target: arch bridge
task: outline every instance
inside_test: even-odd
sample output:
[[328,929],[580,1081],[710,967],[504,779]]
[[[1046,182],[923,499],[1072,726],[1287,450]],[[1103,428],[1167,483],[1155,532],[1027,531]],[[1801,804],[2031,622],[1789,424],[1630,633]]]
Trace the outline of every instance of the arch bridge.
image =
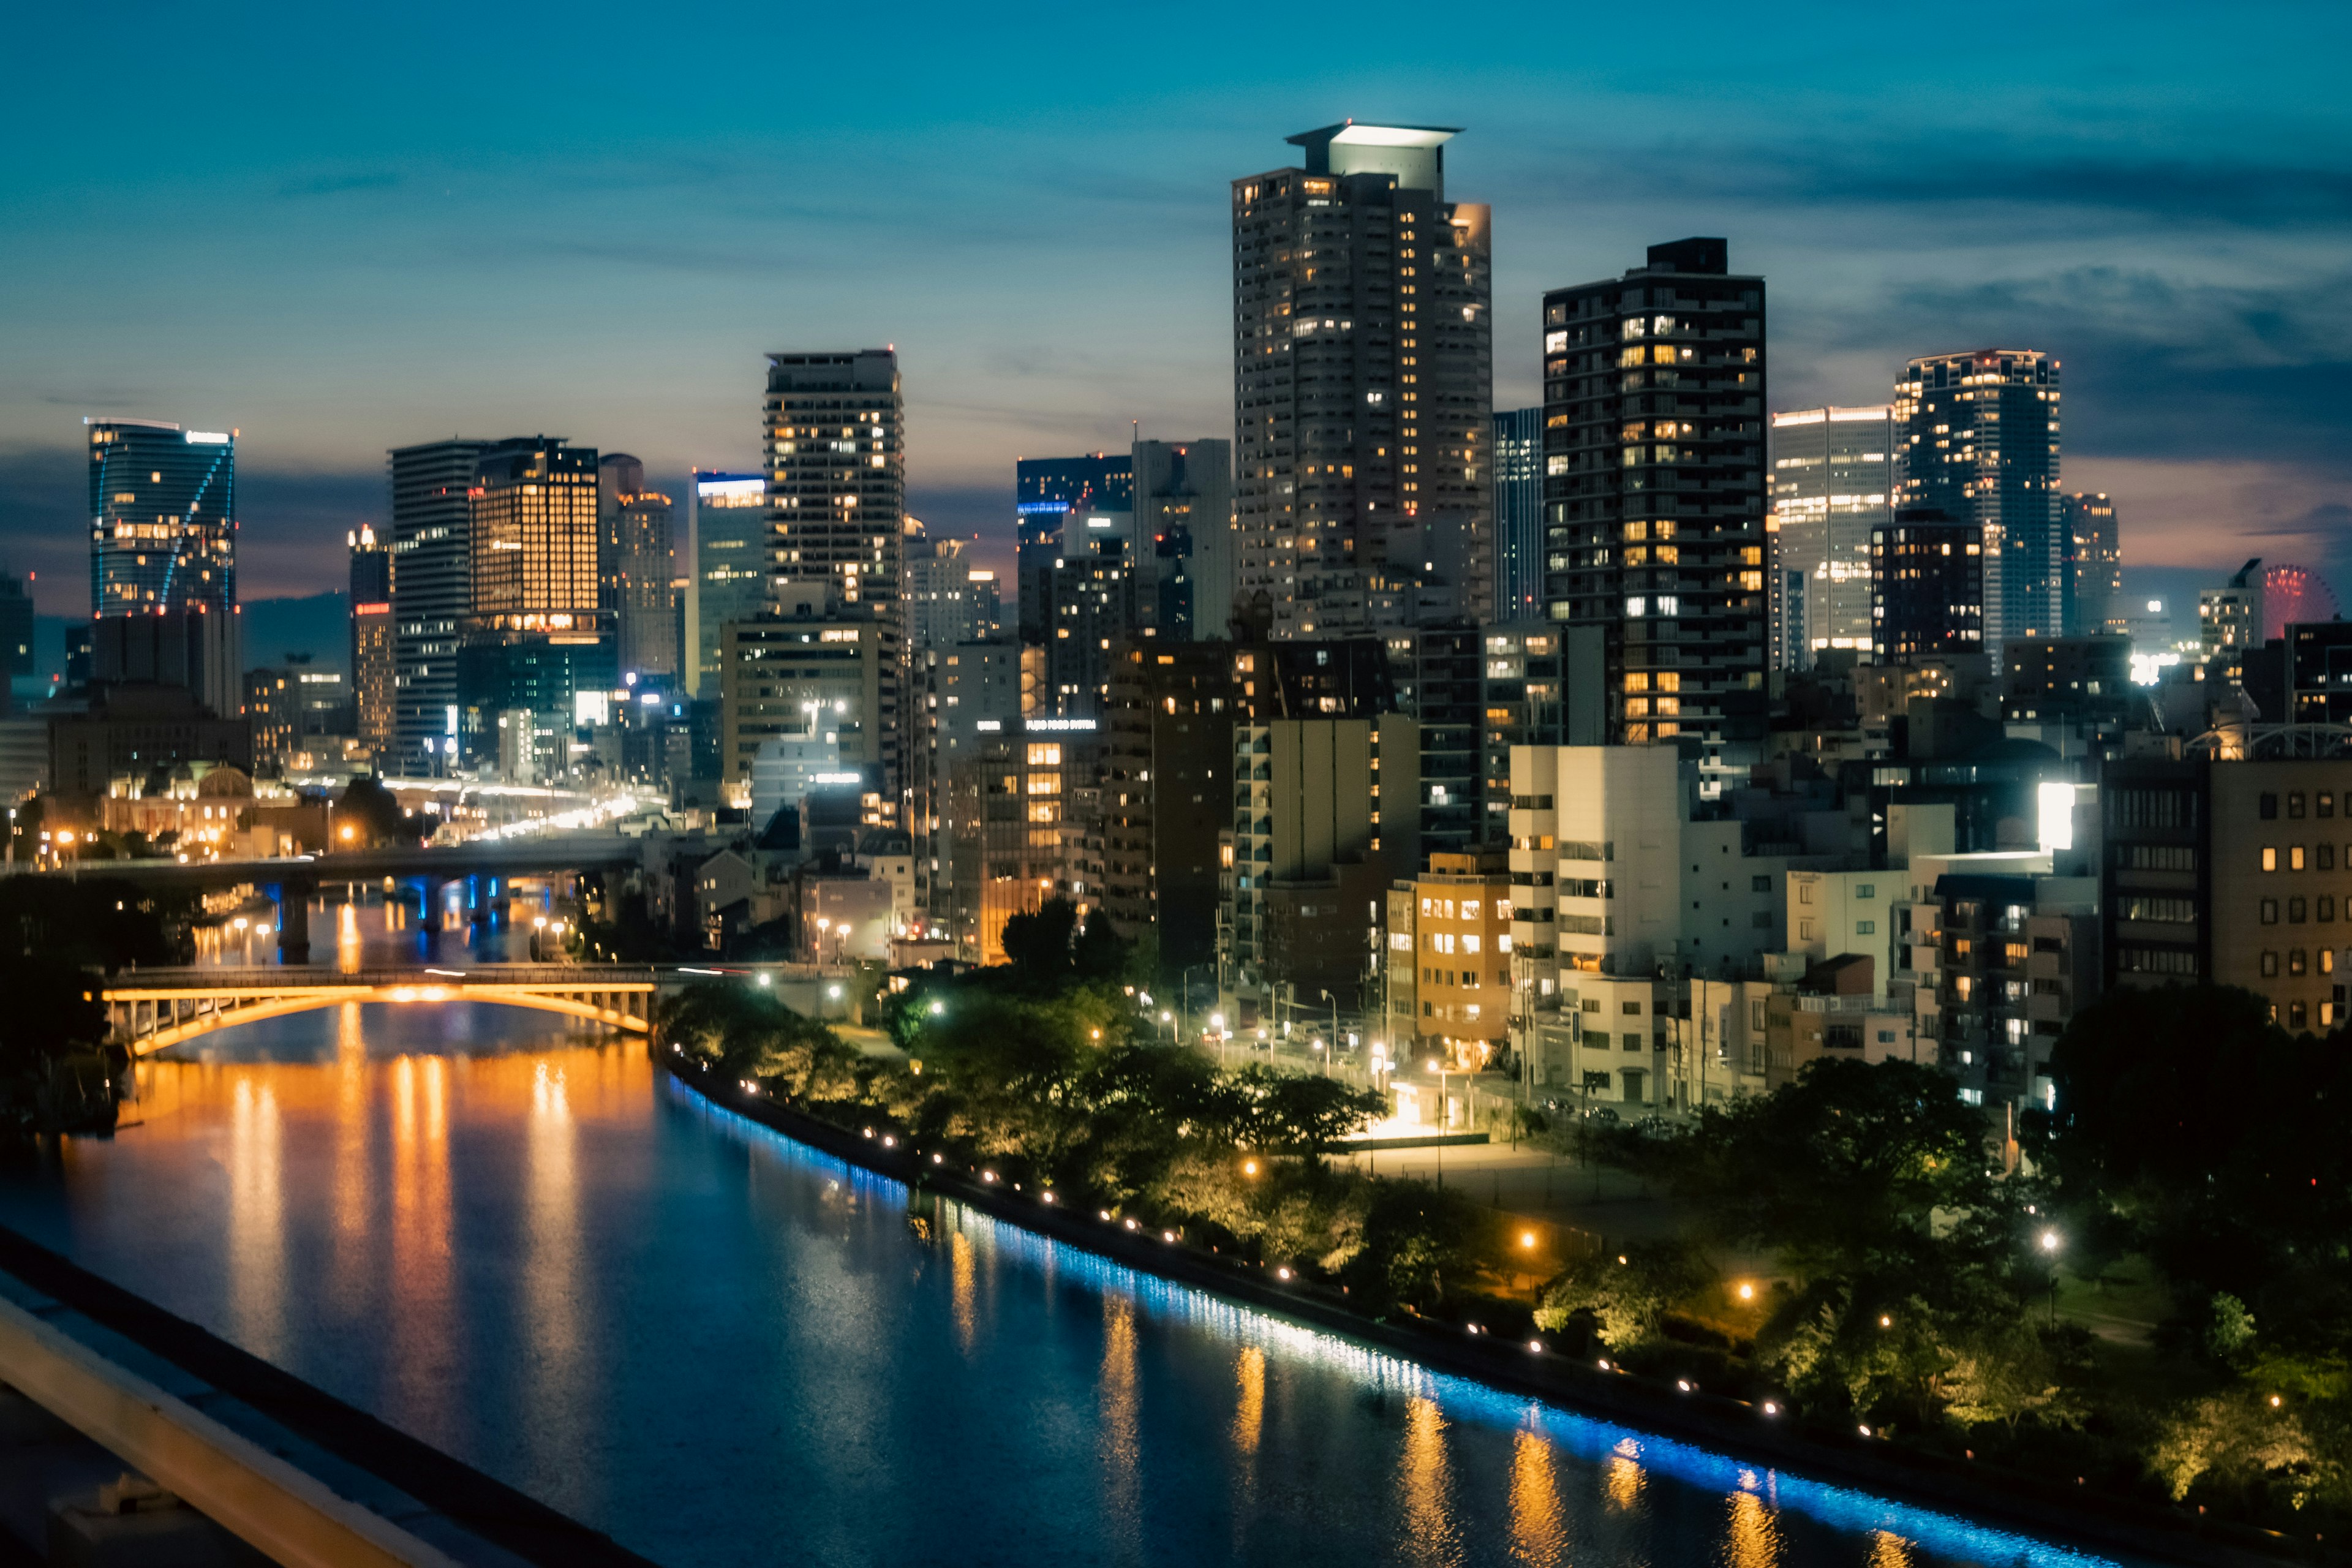
[[647,1034],[657,981],[655,970],[639,965],[499,964],[463,969],[425,965],[368,968],[344,972],[279,967],[155,969],[124,973],[101,990],[114,1040],[142,1057],[218,1030],[265,1019],[352,1003],[413,1004],[465,1001],[538,1009],[635,1034]]

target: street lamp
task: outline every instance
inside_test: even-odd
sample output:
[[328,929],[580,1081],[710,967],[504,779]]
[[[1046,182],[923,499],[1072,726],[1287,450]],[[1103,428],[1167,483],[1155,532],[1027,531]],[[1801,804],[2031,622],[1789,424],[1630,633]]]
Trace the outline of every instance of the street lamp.
[[2039,1243],[2042,1251],[2049,1260],[2049,1321],[2054,1325],[2055,1314],[2055,1296],[2058,1281],[2057,1257],[2063,1247],[2063,1238],[2055,1229],[2044,1229],[2040,1233]]

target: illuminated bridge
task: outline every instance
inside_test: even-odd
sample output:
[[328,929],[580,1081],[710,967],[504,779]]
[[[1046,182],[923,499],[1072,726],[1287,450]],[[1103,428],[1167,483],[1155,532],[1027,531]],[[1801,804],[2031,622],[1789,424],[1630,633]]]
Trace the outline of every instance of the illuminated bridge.
[[639,1035],[649,1032],[653,997],[667,977],[644,966],[563,964],[496,964],[461,968],[411,964],[340,972],[284,967],[152,969],[123,973],[100,993],[109,1011],[112,1037],[139,1057],[216,1031],[243,1024],[351,1003],[413,1004],[462,1001],[539,1009]]

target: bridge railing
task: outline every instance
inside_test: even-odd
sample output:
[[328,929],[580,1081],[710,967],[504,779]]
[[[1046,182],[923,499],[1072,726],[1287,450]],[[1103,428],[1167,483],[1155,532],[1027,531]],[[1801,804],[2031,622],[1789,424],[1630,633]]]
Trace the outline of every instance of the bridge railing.
[[108,994],[134,991],[174,991],[194,993],[231,990],[276,990],[390,985],[415,986],[482,984],[519,985],[587,990],[654,983],[661,978],[652,966],[637,965],[497,963],[467,965],[373,965],[347,971],[302,966],[188,966],[122,970],[103,987]]

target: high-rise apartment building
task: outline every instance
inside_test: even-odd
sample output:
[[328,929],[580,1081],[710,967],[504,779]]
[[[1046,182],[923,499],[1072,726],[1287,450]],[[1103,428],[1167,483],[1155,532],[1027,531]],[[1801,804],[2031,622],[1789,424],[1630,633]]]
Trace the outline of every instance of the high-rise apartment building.
[[895,621],[901,610],[905,450],[900,379],[893,350],[771,354],[766,402],[765,444],[771,529],[769,572],[775,584],[818,583],[845,608]]
[[162,421],[95,417],[84,419],[89,439],[89,499],[91,521],[91,614],[95,620],[138,615],[185,616],[190,647],[202,652],[189,668],[189,681],[199,700],[225,718],[236,714],[243,698],[236,619],[235,431],[190,430]]
[[2128,618],[2122,588],[2119,532],[2115,503],[2105,493],[2079,492],[2060,497],[2060,524],[2073,584],[2073,612],[2065,635],[2075,637],[2109,633],[2128,635]]
[[687,685],[690,693],[715,701],[719,691],[721,629],[728,622],[751,619],[761,612],[768,601],[768,484],[763,475],[698,470],[692,475],[692,557],[688,619],[694,647]]
[[2060,636],[2070,624],[2068,605],[2074,591],[2058,510],[2061,463],[2060,362],[2039,351],[1990,349],[1912,360],[1896,387],[1894,409],[1902,452],[1901,506],[1939,509],[1952,518],[1982,526],[1984,550],[1999,557],[1999,595],[1987,600],[1985,650],[1998,662],[2003,642],[2014,638]]
[[354,710],[354,735],[383,763],[394,743],[397,677],[393,597],[393,552],[370,526],[348,532],[350,614],[349,675]]
[[[557,777],[569,765],[568,742],[582,693],[608,692],[617,679],[611,614],[600,607],[597,453],[543,436],[501,440],[481,453],[469,499],[469,605],[459,637],[457,684],[459,754],[506,766],[510,757],[529,756],[529,779]],[[531,732],[526,747],[515,731],[527,723]]]
[[1344,123],[1289,137],[1305,153],[1301,163],[1232,182],[1238,605],[1250,621],[1279,638],[1335,637],[1416,623],[1434,614],[1486,617],[1493,599],[1490,207],[1445,200],[1442,150],[1455,130]]
[[1508,621],[1538,616],[1543,613],[1544,532],[1542,519],[1542,407],[1496,412],[1493,416],[1494,531],[1496,567],[1495,619]]
[[1873,531],[1873,662],[1881,663],[1983,653],[1984,629],[2000,563],[1984,549],[1985,529],[1979,523],[1956,521],[1930,509],[1903,509],[1893,522]]
[[1872,647],[1872,542],[1875,532],[1892,522],[1897,480],[1896,454],[1890,406],[1831,406],[1778,413],[1770,420],[1771,508],[1777,530],[1780,570],[1805,574],[1802,593],[1787,596],[1791,625],[1785,652],[1790,668],[1808,668],[1824,649],[1869,650]]
[[1649,247],[1646,264],[1616,278],[1547,292],[1544,299],[1546,600],[1549,619],[1599,630],[1610,742],[1697,737],[1713,773],[1725,765],[1724,742],[1761,733],[1768,651],[1764,419],[1767,372],[1765,279],[1729,273],[1724,239],[1691,238]]
[[490,441],[456,437],[388,452],[396,679],[394,729],[400,767],[429,769],[433,757],[454,758],[457,727],[457,649],[461,626],[471,599],[470,500],[478,463]]
[[602,605],[613,617],[619,669],[643,676],[674,676],[679,672],[677,614],[672,552],[672,503],[669,497],[646,487],[641,462],[628,454],[606,454],[599,462],[599,571]]

